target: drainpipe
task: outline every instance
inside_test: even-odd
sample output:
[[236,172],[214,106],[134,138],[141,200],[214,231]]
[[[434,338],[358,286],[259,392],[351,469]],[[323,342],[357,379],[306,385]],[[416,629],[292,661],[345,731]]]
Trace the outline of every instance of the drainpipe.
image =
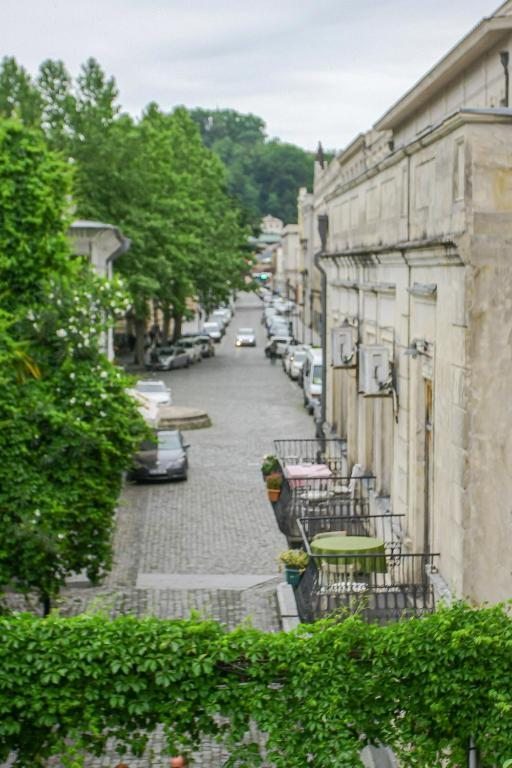
[[509,71],[508,67],[509,61],[509,51],[501,51],[500,54],[500,60],[504,70],[505,82],[505,94],[503,102],[503,106],[508,108],[509,104]]
[[326,250],[328,227],[328,215],[322,214],[317,216],[318,222],[318,231],[320,236],[321,246],[321,250],[314,255],[314,261],[315,265],[321,274],[321,306],[322,314],[321,337],[322,357],[323,361],[322,370],[322,386],[321,409],[321,428],[323,433],[326,417],[327,374],[327,361],[326,357],[327,345],[327,275],[325,269],[321,263],[321,259]]

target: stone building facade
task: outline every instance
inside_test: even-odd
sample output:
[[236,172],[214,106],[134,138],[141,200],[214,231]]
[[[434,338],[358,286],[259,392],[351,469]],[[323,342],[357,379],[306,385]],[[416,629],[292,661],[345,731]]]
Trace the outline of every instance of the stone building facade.
[[[321,253],[320,263],[327,274],[326,308],[327,340],[326,357],[325,430],[346,441],[348,469],[357,462],[376,476],[378,504],[403,515],[402,538],[406,552],[439,552],[440,580],[453,595],[478,602],[502,600],[512,596],[510,545],[512,529],[512,248],[512,110],[508,106],[508,55],[512,47],[512,2],[508,1],[491,17],[481,22],[367,132],[360,135],[324,168],[316,167],[313,195],[303,190],[299,198],[299,235],[307,284],[303,304],[305,334],[321,310],[318,270],[313,267],[314,253]],[[328,215],[329,233],[323,251],[316,233],[317,216]]]

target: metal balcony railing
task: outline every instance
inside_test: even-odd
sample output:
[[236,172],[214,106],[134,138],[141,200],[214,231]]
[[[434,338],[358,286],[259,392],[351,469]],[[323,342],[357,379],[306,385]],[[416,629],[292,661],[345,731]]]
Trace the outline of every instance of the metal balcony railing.
[[274,440],[274,447],[275,453],[283,467],[292,464],[325,464],[335,473],[340,474],[346,471],[346,441],[338,439],[307,439],[298,438],[294,439],[280,439]]
[[302,535],[297,525],[297,520],[306,517],[348,517],[368,515],[371,491],[375,488],[375,476],[350,477],[333,475],[328,478],[313,477],[296,480],[284,479],[279,499],[273,506],[279,528],[291,541],[300,540]]
[[383,554],[361,554],[359,566],[353,555],[313,555],[307,543],[310,557],[309,564],[295,591],[299,614],[302,621],[308,622],[334,615],[341,620],[352,614],[356,613],[369,623],[386,624],[404,618],[418,617],[435,609],[434,592],[426,570],[435,571],[438,554],[410,554],[397,551],[385,554],[385,566],[383,567]]
[[384,544],[386,555],[400,554],[402,550],[402,542],[403,534],[402,525],[405,515],[400,514],[384,513],[386,514],[339,516],[328,515],[315,517],[305,517],[298,520],[297,525],[302,537],[302,546],[308,552],[312,541],[317,534],[343,532],[348,536],[369,536],[381,540]]

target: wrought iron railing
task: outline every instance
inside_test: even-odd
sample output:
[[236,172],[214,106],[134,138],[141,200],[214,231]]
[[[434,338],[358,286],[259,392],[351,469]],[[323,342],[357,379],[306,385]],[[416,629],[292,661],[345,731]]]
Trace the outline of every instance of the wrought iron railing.
[[399,514],[386,513],[382,514],[339,516],[326,515],[315,517],[305,517],[297,520],[297,527],[301,534],[303,548],[309,552],[311,543],[314,537],[320,534],[342,532],[348,536],[368,536],[376,538],[382,541],[387,555],[401,554],[402,548],[402,542],[403,534],[402,525],[405,515]]
[[326,516],[337,517],[345,517],[369,515],[370,493],[375,489],[375,476],[350,477],[333,475],[327,478],[314,477],[295,479],[284,479],[279,500],[273,505],[279,529],[291,540],[301,540],[301,534],[296,521],[301,518]]
[[291,438],[293,439],[280,439],[274,440],[274,447],[275,453],[283,467],[292,464],[326,464],[334,472],[340,474],[346,470],[346,441],[331,438],[327,439],[323,438],[313,439]]
[[366,622],[384,624],[404,618],[418,617],[435,609],[434,592],[426,570],[435,571],[438,554],[408,554],[400,552],[382,554],[342,555],[312,554],[308,544],[310,558],[309,563],[295,591],[299,614],[302,621],[307,622],[333,615],[341,620],[357,612]]

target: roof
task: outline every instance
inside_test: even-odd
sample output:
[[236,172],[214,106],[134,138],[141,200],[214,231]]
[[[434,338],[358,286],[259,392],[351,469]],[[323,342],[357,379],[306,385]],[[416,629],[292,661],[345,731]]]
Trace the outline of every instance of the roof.
[[[475,60],[497,43],[512,29],[512,15],[508,15],[512,9],[512,4],[508,1],[501,5],[493,16],[485,18],[478,24],[432,68],[400,99],[375,123],[375,129],[380,130],[394,129],[403,123],[411,113],[419,108],[431,99],[440,89],[444,87],[471,64]],[[500,13],[507,10],[506,14]]]
[[107,261],[114,261],[120,256],[129,250],[131,244],[131,240],[122,234],[118,227],[97,221],[91,220],[75,220],[69,227],[70,234],[82,234],[86,236],[92,236],[93,232],[97,234],[106,230],[111,231],[118,240],[120,245],[109,257]]

